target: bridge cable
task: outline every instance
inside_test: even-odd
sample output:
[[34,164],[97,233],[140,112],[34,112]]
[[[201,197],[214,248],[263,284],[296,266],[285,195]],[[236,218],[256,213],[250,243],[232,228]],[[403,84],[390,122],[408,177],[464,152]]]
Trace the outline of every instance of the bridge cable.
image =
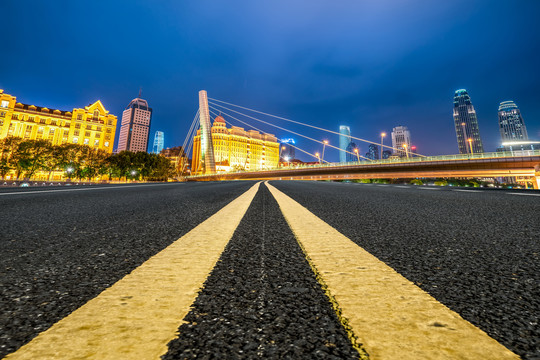
[[[207,98],[210,100],[220,102],[229,105],[237,107],[250,111],[272,117],[290,122],[308,127],[334,134],[339,135],[343,135],[337,132],[319,127],[313,125],[307,124],[293,120],[263,112],[252,109],[238,105],[219,100],[211,98]],[[405,151],[400,148],[394,148],[394,147],[371,141],[356,137],[352,136],[349,136],[353,139],[372,144],[380,146],[391,149],[395,151]],[[409,151],[409,154],[423,157],[427,156],[423,155]],[[225,108],[224,106],[219,104],[213,103],[214,105],[221,106]]]
[[[236,113],[252,119],[266,124],[291,133],[326,146],[332,148],[348,153],[352,155],[357,156],[370,161],[375,161],[368,158],[352,152],[347,151],[333,145],[329,144],[325,144],[323,141],[317,140],[307,136],[293,131],[279,126],[251,116],[246,114],[241,113],[231,109],[225,108],[228,110],[232,111]],[[220,111],[230,117],[238,121],[242,122],[242,121],[218,108],[212,107],[215,110]],[[321,161],[325,162],[330,163],[330,162],[323,160]]]

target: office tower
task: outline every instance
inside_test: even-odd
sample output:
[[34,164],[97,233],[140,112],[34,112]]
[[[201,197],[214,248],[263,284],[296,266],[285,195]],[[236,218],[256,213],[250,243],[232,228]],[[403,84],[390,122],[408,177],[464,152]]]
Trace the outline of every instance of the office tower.
[[528,136],[525,124],[518,107],[513,101],[505,101],[501,102],[498,110],[499,126],[502,142],[511,141],[528,140]]
[[350,142],[347,147],[346,150],[347,151],[346,156],[346,161],[349,162],[358,161],[357,151],[359,152],[360,150],[354,142]]
[[347,161],[347,157],[346,154],[347,148],[351,142],[350,127],[348,126],[343,126],[343,125],[339,127],[339,146],[340,150],[339,155],[339,159],[342,163]]
[[156,131],[155,133],[153,145],[152,153],[157,154],[161,153],[162,149],[163,151],[164,143],[164,133],[161,131]]
[[378,146],[374,144],[370,144],[368,147],[368,151],[365,156],[367,158],[371,160],[378,160],[379,158],[379,148]]
[[295,145],[295,140],[291,138],[286,138],[288,139],[282,139],[280,140],[281,144],[281,159],[284,161],[290,161],[294,159],[295,159],[295,148],[292,146]]
[[[211,134],[212,144],[214,151],[215,167],[217,172],[239,171],[246,170],[269,170],[277,167],[279,160],[279,144],[275,135],[260,133],[255,130],[244,130],[244,128],[233,126],[227,129],[224,117],[220,115],[215,118],[210,130]],[[194,137],[192,163],[192,174],[197,174],[204,173],[204,168],[202,167],[201,132],[201,128]]]
[[100,149],[112,154],[117,122],[117,117],[106,110],[100,100],[82,108],[75,108],[70,111],[61,110],[27,104],[18,102],[16,97],[5,93],[0,88],[0,139],[8,137],[19,137],[26,140],[44,139],[50,141],[52,145],[71,144],[78,144],[87,145],[95,149]]
[[392,154],[393,153],[389,150],[383,150],[382,155],[382,159],[388,159]]
[[484,153],[482,142],[480,137],[477,117],[469,95],[465,89],[461,89],[456,91],[455,90],[454,103],[454,107],[453,114],[459,151],[461,154],[472,153]]
[[126,150],[135,152],[142,151],[146,152],[148,147],[150,126],[151,122],[152,110],[148,105],[147,101],[140,98],[141,94],[139,92],[139,97],[132,100],[123,112],[119,139],[118,146],[118,152]]
[[401,156],[406,156],[410,154],[411,148],[411,141],[410,132],[406,126],[400,126],[394,127],[391,134],[392,140],[392,146],[394,149],[394,154]]

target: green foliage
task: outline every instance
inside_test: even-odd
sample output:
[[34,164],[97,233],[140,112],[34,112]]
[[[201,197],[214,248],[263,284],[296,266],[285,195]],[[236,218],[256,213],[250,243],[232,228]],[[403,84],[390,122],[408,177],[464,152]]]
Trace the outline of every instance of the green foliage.
[[53,171],[64,171],[66,178],[86,179],[91,180],[103,175],[109,175],[109,179],[142,180],[166,181],[170,177],[174,176],[175,170],[169,159],[157,154],[149,154],[145,152],[137,152],[123,151],[118,154],[108,154],[105,150],[96,149],[86,145],[72,144],[65,144],[54,146],[47,140],[23,140],[11,137],[0,140],[0,175],[3,179],[8,173],[14,171],[18,180],[23,174],[25,178],[30,178],[38,171],[48,172],[49,179]]
[[417,179],[414,179],[410,181],[410,184],[415,185],[423,185],[423,182],[421,180]]
[[436,186],[448,186],[448,181],[444,180],[437,180],[439,181],[435,181],[434,184]]

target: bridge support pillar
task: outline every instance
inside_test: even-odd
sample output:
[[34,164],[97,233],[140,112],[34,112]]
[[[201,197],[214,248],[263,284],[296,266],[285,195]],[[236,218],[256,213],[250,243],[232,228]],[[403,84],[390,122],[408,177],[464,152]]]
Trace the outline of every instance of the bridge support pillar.
[[199,92],[199,106],[200,114],[201,136],[201,152],[200,150],[201,158],[201,162],[203,169],[203,174],[212,174],[216,173],[216,169],[215,162],[213,145],[211,133],[211,126],[208,103],[207,93],[204,89]]

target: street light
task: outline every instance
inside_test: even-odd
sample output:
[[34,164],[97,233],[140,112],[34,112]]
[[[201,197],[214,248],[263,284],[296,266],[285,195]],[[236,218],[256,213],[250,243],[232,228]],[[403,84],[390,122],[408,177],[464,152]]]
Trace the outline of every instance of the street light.
[[463,122],[461,124],[463,131],[463,139],[465,140],[467,137],[466,128],[466,124],[467,123]]
[[67,166],[66,171],[68,175],[68,180],[71,181],[71,174],[74,170],[74,168],[72,167],[68,167]]
[[317,151],[315,154],[316,158],[317,157],[319,164],[321,164],[321,160],[319,156],[320,155]]
[[409,157],[408,151],[407,149],[408,145],[405,143],[404,142],[403,147],[405,149],[407,160]]
[[356,153],[357,157],[357,161],[360,162],[359,156],[359,152],[358,148],[355,148],[354,151]]
[[382,160],[383,144],[383,140],[386,135],[386,134],[387,133],[383,132],[381,134],[381,143],[380,156],[380,160]]
[[287,163],[288,168],[290,165],[289,160],[290,160],[289,156],[285,156],[287,157],[284,157],[284,159]]
[[321,156],[322,162],[324,162],[324,155],[325,147],[328,143],[328,141],[326,140],[323,141],[323,145],[322,158]]
[[473,154],[473,150],[472,143],[473,139],[472,138],[468,138],[467,140],[469,143],[471,154],[471,155]]

